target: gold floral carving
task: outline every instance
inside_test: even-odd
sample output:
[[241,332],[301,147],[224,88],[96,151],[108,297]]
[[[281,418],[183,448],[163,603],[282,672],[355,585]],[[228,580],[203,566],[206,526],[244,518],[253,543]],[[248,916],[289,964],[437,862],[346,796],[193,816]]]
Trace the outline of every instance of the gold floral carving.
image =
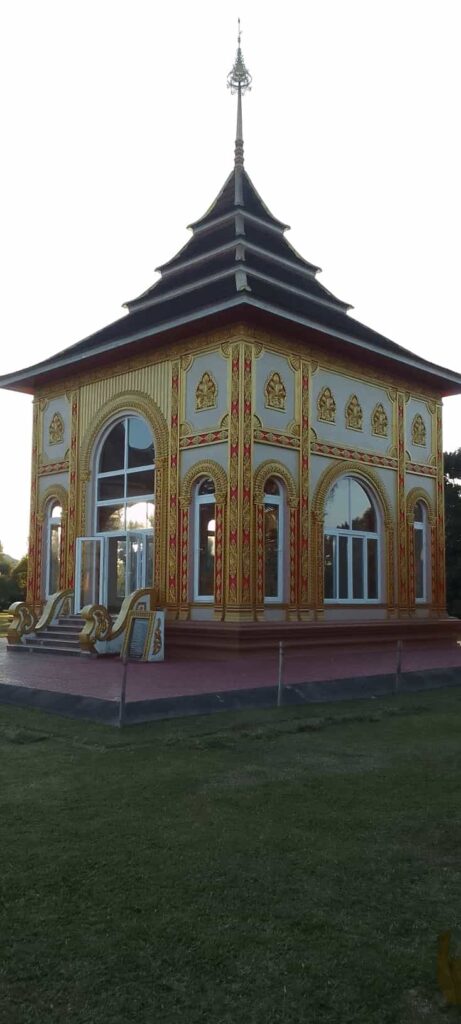
[[273,371],[266,381],[264,390],[265,396],[265,407],[271,409],[278,411],[285,411],[286,397],[286,388],[280,373],[277,371]]
[[196,388],[196,411],[206,411],[204,410],[215,408],[217,403],[217,386],[215,381],[210,372],[205,371],[199,381]]
[[423,419],[420,414],[416,414],[412,422],[411,430],[412,442],[415,445],[424,447],[426,444],[426,427]]
[[324,387],[319,394],[317,402],[317,419],[324,422],[333,423],[335,422],[336,414],[336,403],[330,388],[328,387]]
[[185,372],[187,372],[191,366],[193,362],[193,357],[191,353],[187,352],[186,354],[182,355],[181,360],[181,369]]
[[372,432],[375,436],[379,436],[388,437],[388,419],[387,414],[382,403],[378,403],[373,410],[371,418]]
[[229,414],[226,412],[222,417],[219,424],[221,429],[225,429],[226,430],[228,429],[229,421]]
[[180,438],[185,437],[193,434],[194,430],[191,424],[187,421],[182,421],[180,429]]
[[241,475],[242,487],[241,518],[241,556],[242,560],[241,597],[242,604],[249,608],[252,600],[252,556],[253,548],[252,525],[252,508],[251,499],[253,470],[252,465],[252,389],[253,349],[251,344],[244,344],[242,353],[243,359],[243,379],[241,383],[242,426],[243,432],[241,451]]
[[48,432],[48,440],[50,445],[57,445],[62,443],[64,439],[64,422],[63,418],[59,412],[55,412],[50,422]]
[[363,412],[357,396],[354,393],[347,402],[345,413],[346,427],[353,430],[360,431],[363,429]]
[[231,367],[231,384],[229,434],[229,491],[228,514],[228,554],[227,577],[227,605],[236,605],[238,601],[240,570],[238,536],[240,496],[239,479],[239,447],[240,419],[240,345],[236,344],[230,349]]

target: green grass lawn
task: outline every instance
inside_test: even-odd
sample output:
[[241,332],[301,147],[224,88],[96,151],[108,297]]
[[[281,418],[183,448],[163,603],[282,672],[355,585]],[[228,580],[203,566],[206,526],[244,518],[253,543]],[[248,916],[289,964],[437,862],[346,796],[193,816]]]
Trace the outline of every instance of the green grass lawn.
[[10,1024],[205,1024],[385,1024],[460,1021],[459,1009],[444,1009],[435,980],[437,934],[445,928],[461,929],[461,691],[449,690],[366,702],[214,716],[116,730],[0,706],[1,877],[3,892],[3,950],[0,962],[0,1021]]

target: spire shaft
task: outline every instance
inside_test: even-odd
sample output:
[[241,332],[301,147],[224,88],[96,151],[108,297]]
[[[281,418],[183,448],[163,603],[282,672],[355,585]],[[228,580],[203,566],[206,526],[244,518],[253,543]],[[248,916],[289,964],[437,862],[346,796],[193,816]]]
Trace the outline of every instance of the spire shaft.
[[227,83],[232,93],[237,93],[237,121],[234,157],[235,177],[235,205],[243,205],[243,187],[242,176],[244,164],[244,155],[242,109],[242,97],[247,89],[251,88],[252,79],[244,63],[240,44],[241,40],[240,19],[238,19],[238,45],[236,58],[232,70],[228,76]]

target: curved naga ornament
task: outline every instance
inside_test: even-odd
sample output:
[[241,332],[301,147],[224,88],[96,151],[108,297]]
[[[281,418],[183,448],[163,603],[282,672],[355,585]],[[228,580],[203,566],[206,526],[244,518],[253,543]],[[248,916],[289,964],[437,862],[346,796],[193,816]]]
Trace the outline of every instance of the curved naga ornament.
[[34,612],[23,601],[19,601],[14,603],[10,606],[9,611],[14,616],[8,629],[7,636],[7,640],[8,644],[17,644],[22,642],[22,636],[33,632],[36,626],[37,618]]
[[80,646],[84,650],[93,652],[96,641],[108,639],[112,629],[112,619],[108,611],[103,605],[96,604],[84,606],[80,614],[85,621],[85,625],[80,635]]

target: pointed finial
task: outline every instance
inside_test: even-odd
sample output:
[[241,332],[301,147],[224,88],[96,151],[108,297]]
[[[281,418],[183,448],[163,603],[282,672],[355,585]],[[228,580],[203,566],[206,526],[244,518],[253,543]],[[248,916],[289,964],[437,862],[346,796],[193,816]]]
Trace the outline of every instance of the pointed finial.
[[245,65],[241,49],[241,30],[239,17],[238,22],[238,44],[236,58],[232,69],[227,78],[227,85],[233,95],[236,91],[238,95],[237,110],[237,125],[235,147],[234,165],[236,170],[235,183],[235,205],[242,205],[243,201],[242,184],[242,175],[244,163],[243,148],[242,105],[242,96],[251,86],[252,78]]
[[227,78],[227,84],[233,94],[237,91],[243,93],[251,87],[252,78],[247,69],[244,62],[241,50],[241,36],[240,17],[238,20],[238,45],[236,58],[232,69]]

